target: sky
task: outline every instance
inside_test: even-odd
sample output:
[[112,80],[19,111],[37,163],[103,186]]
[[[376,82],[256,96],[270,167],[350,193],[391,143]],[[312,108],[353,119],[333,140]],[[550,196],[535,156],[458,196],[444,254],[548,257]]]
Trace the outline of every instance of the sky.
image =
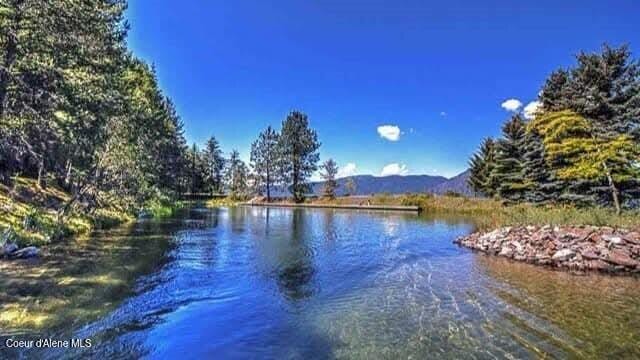
[[629,44],[635,58],[640,58],[640,0],[576,1],[449,0],[445,1],[404,0],[258,0],[254,1],[188,0],[131,0],[126,15],[131,27],[127,43],[133,53],[155,66],[161,88],[174,102],[183,122],[188,143],[202,144],[213,134],[227,153],[237,148],[245,161],[249,158],[250,144],[268,124],[277,128],[291,110],[305,111],[321,142],[320,159],[333,158],[340,167],[340,175],[365,174],[423,174],[453,176],[465,170],[468,159],[485,136],[499,136],[501,124],[514,112],[534,109],[537,94],[551,70],[572,65],[578,51],[597,52],[605,42],[614,45]]

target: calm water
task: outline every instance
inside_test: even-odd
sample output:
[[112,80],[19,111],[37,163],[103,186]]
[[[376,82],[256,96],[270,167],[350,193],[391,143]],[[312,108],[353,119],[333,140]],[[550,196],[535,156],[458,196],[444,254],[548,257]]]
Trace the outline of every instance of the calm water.
[[192,209],[176,219],[138,224],[124,235],[121,230],[96,236],[96,245],[113,241],[126,245],[103,266],[121,269],[111,277],[127,275],[121,290],[93,296],[94,315],[90,322],[70,319],[75,315],[59,315],[57,327],[21,336],[39,336],[91,338],[94,345],[89,349],[58,351],[27,350],[21,355],[48,358],[249,358],[306,359],[349,358],[365,359],[380,358],[534,358],[599,357],[640,358],[640,281],[636,278],[616,278],[597,275],[577,276],[483,256],[451,244],[453,239],[474,229],[469,221],[392,213],[266,208],[236,208],[232,209]]

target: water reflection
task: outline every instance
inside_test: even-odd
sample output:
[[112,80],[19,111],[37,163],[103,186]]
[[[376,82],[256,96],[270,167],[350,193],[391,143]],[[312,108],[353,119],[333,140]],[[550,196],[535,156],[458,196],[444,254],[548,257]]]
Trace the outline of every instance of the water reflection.
[[[116,268],[132,271],[116,297],[96,292],[92,304],[114,303],[90,323],[73,322],[73,313],[62,314],[65,330],[77,337],[91,337],[96,343],[91,349],[49,350],[34,354],[46,358],[265,358],[441,358],[638,357],[639,352],[640,287],[636,278],[576,277],[559,272],[485,257],[451,244],[454,238],[472,231],[474,225],[466,218],[359,211],[237,207],[208,210],[197,207],[159,224],[141,224],[125,235],[129,240],[119,244]],[[75,271],[78,278],[92,274],[86,266]],[[140,260],[133,254],[145,254],[146,266],[135,265]]]

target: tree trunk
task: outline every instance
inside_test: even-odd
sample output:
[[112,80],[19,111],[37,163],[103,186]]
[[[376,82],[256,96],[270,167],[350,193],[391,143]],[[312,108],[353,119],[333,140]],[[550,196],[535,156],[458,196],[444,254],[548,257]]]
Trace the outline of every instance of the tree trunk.
[[616,211],[616,214],[620,215],[621,211],[621,208],[619,198],[619,191],[615,185],[609,169],[605,162],[603,162],[603,166],[606,172],[606,174],[610,190],[611,190],[613,200]]
[[38,188],[44,188],[44,183],[43,179],[45,170],[44,167],[44,161],[42,160],[39,162],[38,169],[37,184]]
[[269,202],[271,201],[270,190],[270,178],[269,173],[267,170],[266,185],[266,190],[267,198],[267,202]]
[[71,169],[72,171],[71,161],[69,160],[67,160],[66,166],[66,170],[64,182],[64,185],[68,191],[69,188],[71,183]]

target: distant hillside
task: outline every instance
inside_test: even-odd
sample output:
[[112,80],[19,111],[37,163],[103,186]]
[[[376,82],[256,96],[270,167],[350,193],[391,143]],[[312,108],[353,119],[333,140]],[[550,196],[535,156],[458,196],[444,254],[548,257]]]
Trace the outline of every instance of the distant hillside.
[[[440,176],[422,175],[392,176],[378,177],[370,175],[360,175],[338,179],[338,195],[345,195],[345,184],[348,178],[352,178],[356,185],[356,194],[351,195],[367,195],[375,193],[386,193],[395,194],[425,192],[437,194],[443,194],[448,191],[453,191],[467,195],[473,194],[467,185],[468,174],[468,170],[450,179]],[[314,193],[321,194],[324,182],[312,183]]]

